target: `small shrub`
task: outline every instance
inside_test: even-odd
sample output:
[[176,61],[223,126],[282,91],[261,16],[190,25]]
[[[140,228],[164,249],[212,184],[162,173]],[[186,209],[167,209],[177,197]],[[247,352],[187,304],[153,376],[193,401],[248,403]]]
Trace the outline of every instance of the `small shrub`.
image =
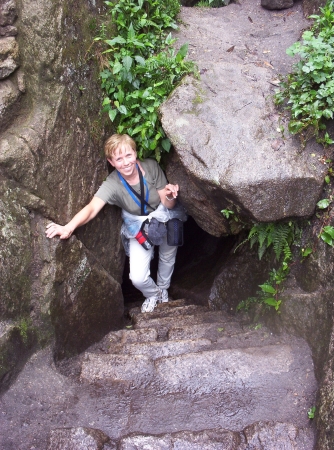
[[320,8],[322,14],[310,16],[315,20],[313,27],[302,34],[302,42],[297,42],[287,49],[287,54],[291,56],[299,55],[301,60],[293,66],[295,70],[282,81],[281,88],[275,95],[275,103],[280,104],[285,103],[291,114],[289,125],[289,130],[292,134],[301,133],[304,142],[312,136],[316,136],[317,140],[325,145],[331,144],[334,142],[326,131],[326,119],[333,119],[334,107],[334,80],[333,76],[334,66],[334,2],[329,0],[324,8]]
[[251,297],[239,303],[237,310],[243,309],[248,310],[252,305],[260,303],[270,307],[274,307],[278,313],[281,302],[280,297],[282,290],[282,284],[289,273],[290,269],[290,265],[292,258],[292,252],[291,247],[299,235],[301,230],[295,222],[290,222],[286,223],[260,223],[253,225],[245,242],[249,241],[251,249],[256,244],[260,261],[267,249],[272,248],[275,254],[276,260],[279,264],[278,269],[272,269],[269,274],[269,278],[261,285],[256,297]]
[[103,102],[103,111],[108,113],[110,119],[116,126],[117,133],[126,133],[135,138],[138,146],[138,154],[141,159],[153,155],[159,163],[163,151],[168,152],[171,145],[162,128],[158,115],[158,109],[161,104],[184,75],[195,71],[195,65],[189,61],[185,61],[188,45],[183,45],[177,53],[172,46],[175,42],[168,30],[177,28],[176,19],[180,6],[178,0],[169,0],[162,2],[155,0],[120,0],[116,3],[107,1],[116,31],[116,36],[111,39],[106,39],[105,34],[95,39],[103,41],[107,48],[104,53],[108,58],[106,66],[100,75],[102,83],[102,88],[106,95]]

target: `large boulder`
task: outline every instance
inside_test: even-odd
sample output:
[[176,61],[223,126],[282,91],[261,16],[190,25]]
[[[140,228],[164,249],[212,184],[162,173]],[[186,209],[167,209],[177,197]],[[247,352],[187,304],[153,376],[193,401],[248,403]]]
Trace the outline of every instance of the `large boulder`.
[[[301,5],[295,11],[294,20],[287,19],[287,24],[279,38],[272,39],[272,12],[259,8],[254,2],[246,1],[242,5],[232,4],[225,8],[215,10],[215,14],[192,8],[183,9],[181,16],[183,26],[178,34],[179,44],[189,40],[190,56],[199,65],[200,80],[187,77],[160,108],[163,127],[175,150],[167,166],[167,172],[170,182],[179,182],[181,199],[190,213],[204,230],[216,236],[231,233],[230,226],[221,213],[221,209],[231,209],[246,221],[270,222],[293,217],[308,217],[313,213],[321,192],[326,168],[318,161],[323,152],[321,146],[312,141],[303,149],[299,140],[288,133],[284,117],[277,112],[272,100],[279,73],[286,72],[292,63],[285,54],[285,49],[299,38],[299,33],[306,24],[302,17]],[[264,23],[261,32],[254,31],[250,18],[255,16]],[[215,40],[211,38],[214,29]],[[276,39],[280,39],[279,47]]]

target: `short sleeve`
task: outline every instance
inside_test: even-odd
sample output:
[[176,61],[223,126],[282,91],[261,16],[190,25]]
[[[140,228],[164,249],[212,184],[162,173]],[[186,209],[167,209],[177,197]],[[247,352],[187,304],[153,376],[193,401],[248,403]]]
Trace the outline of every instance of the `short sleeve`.
[[148,165],[148,169],[150,173],[150,177],[152,181],[152,183],[158,191],[164,189],[167,183],[167,180],[165,175],[163,171],[159,165],[156,161],[151,159],[147,159],[146,161]]
[[105,202],[111,205],[117,205],[116,193],[115,184],[111,173],[107,178],[102,184],[94,196],[99,198]]

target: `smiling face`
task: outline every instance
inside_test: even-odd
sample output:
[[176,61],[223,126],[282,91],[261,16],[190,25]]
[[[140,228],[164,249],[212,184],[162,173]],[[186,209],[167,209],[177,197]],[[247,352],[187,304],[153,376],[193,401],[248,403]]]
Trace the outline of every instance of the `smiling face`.
[[124,144],[119,146],[108,160],[113,167],[122,175],[125,180],[130,180],[136,177],[137,173],[136,164],[137,154],[129,144]]

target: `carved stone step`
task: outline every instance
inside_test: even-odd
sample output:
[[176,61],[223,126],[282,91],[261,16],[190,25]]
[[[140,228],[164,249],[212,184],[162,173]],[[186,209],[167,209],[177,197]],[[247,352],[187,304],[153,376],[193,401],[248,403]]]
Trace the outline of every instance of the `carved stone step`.
[[152,313],[138,314],[134,320],[134,329],[145,328],[159,328],[164,327],[168,330],[173,327],[177,327],[190,326],[207,323],[207,324],[211,323],[220,324],[222,328],[226,322],[230,322],[231,318],[227,315],[219,311],[204,311],[196,310],[186,309],[184,316],[182,313],[183,308],[180,308],[181,311],[171,311],[170,315],[164,316],[151,316]]
[[137,434],[125,437],[120,442],[120,450],[146,449],[173,450],[245,450],[249,449],[260,450],[310,450],[313,446],[313,439],[312,432],[306,428],[299,428],[290,423],[276,422],[258,422],[244,429],[243,432],[238,432],[221,429],[215,429],[192,432],[186,431],[158,436]]
[[141,313],[140,308],[135,308],[131,309],[129,313],[134,323],[143,318],[143,317],[151,319],[159,318],[176,317],[203,313],[201,312],[209,311],[207,307],[199,305],[185,305],[179,306],[179,304],[174,301],[163,304],[158,304],[156,308],[152,312],[148,313]]
[[194,339],[192,340],[188,340],[157,342],[153,342],[133,344],[128,344],[115,346],[110,353],[114,353],[128,355],[145,355],[154,360],[158,358],[164,357],[177,356],[182,354],[196,352],[203,349],[208,349],[212,343],[209,339]]
[[146,356],[140,355],[110,355],[102,354],[86,353],[81,370],[81,379],[92,383],[100,381],[111,382],[117,382],[122,381],[130,384],[134,387],[145,386],[150,382],[154,374],[154,365],[152,360]]

